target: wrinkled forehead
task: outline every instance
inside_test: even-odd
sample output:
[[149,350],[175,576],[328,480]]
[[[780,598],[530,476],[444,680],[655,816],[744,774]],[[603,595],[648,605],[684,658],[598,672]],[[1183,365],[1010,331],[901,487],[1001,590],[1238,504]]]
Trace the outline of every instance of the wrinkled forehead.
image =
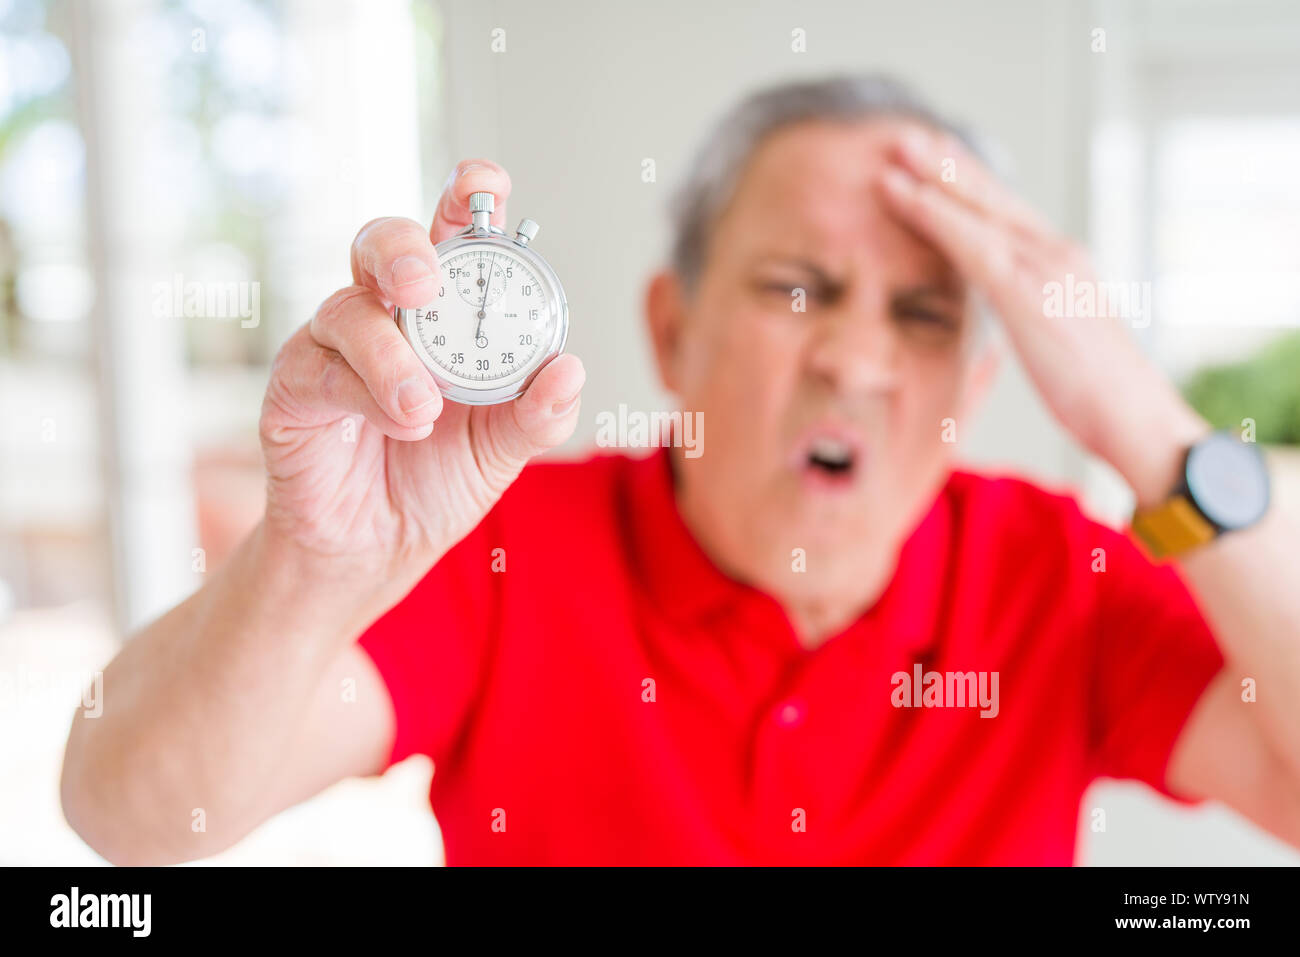
[[899,136],[910,128],[925,129],[919,122],[895,117],[853,122],[813,121],[791,125],[768,136],[749,159],[729,203],[715,225],[714,239],[739,244],[738,249],[790,250],[818,255],[833,263],[855,257],[869,259],[912,272],[948,272],[948,265],[936,250],[891,215],[884,206],[875,182],[888,165]]

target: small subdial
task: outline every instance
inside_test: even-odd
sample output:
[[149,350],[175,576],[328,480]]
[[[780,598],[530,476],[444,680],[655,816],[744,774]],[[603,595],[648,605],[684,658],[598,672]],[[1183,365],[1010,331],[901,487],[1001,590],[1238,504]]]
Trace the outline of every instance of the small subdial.
[[490,254],[482,254],[456,263],[454,281],[461,298],[467,303],[478,309],[491,305],[503,294],[506,283],[505,267],[495,262]]

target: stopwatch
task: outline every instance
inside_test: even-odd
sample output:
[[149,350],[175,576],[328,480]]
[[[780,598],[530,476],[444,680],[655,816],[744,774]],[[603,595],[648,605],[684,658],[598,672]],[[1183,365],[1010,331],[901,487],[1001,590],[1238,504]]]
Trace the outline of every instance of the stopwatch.
[[461,233],[436,245],[441,284],[434,300],[415,308],[395,307],[394,317],[411,346],[431,372],[445,398],[468,405],[488,405],[510,401],[523,393],[539,370],[563,351],[570,318],[563,288],[554,270],[530,245],[540,229],[535,221],[522,219],[513,238],[489,222],[495,202],[492,192],[477,192],[470,195],[471,224]]

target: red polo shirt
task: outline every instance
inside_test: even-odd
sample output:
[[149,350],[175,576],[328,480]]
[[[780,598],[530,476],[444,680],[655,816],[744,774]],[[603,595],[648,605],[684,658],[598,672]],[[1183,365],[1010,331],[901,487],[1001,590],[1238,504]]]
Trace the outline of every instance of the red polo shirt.
[[[642,460],[606,454],[582,463],[530,465],[484,521],[360,639],[388,684],[397,721],[391,763],[420,752],[435,760],[430,800],[443,831],[447,864],[1069,864],[1073,861],[1082,793],[1097,776],[1136,778],[1164,793],[1167,758],[1187,715],[1223,659],[1190,593],[1170,566],[1152,566],[1123,535],[1085,518],[1072,500],[1017,481],[956,472],[903,549],[894,579],[869,612],[815,650],[804,650],[775,599],[725,577],[697,546],[675,508],[669,457],[659,450]],[[948,673],[998,673],[998,709],[960,706]],[[918,667],[943,682],[929,700],[901,685]]]

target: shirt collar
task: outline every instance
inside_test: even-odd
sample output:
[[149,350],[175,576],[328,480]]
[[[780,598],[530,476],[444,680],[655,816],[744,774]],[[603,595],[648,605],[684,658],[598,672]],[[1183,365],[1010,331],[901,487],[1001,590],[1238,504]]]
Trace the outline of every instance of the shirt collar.
[[[785,619],[785,612],[775,599],[758,589],[729,577],[708,558],[682,519],[675,498],[673,467],[669,450],[660,446],[646,458],[633,460],[627,498],[620,504],[624,522],[631,528],[635,552],[632,560],[653,604],[664,616],[681,624],[705,628],[725,614],[772,614],[774,623]],[[936,643],[940,610],[951,590],[947,587],[948,561],[952,521],[950,495],[946,485],[900,550],[894,575],[879,599],[844,631],[867,630],[873,642],[878,641],[919,656],[927,654]]]

